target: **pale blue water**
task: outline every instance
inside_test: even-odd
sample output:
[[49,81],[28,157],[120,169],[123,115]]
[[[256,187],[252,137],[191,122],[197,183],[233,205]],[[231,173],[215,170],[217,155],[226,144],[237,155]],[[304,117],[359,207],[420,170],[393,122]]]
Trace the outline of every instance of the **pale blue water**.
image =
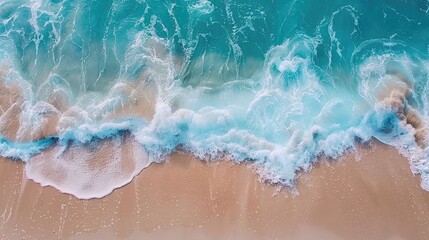
[[[0,55],[7,82],[21,84],[25,98],[20,120],[35,129],[46,111],[59,111],[61,116],[57,135],[24,143],[18,135],[15,142],[3,138],[0,142],[0,155],[27,160],[52,145],[83,144],[129,131],[153,161],[160,161],[177,149],[184,149],[199,157],[215,159],[224,154],[230,155],[238,162],[251,162],[260,167],[262,177],[274,183],[293,186],[298,171],[309,169],[318,156],[337,158],[357,145],[375,139],[395,147],[409,158],[412,171],[421,175],[423,187],[429,191],[429,135],[425,132],[429,121],[429,1],[384,0],[293,0],[245,0],[179,0],[175,1],[159,0],[51,0],[5,0],[0,3]],[[133,99],[126,90],[137,82],[155,84],[157,93],[154,118],[107,118],[108,114]],[[409,88],[409,93],[387,99],[379,95],[390,95],[391,86],[395,89]],[[54,96],[61,96],[67,107],[59,109],[49,101]],[[405,118],[410,111],[420,124],[410,125]],[[419,144],[415,136],[416,130],[421,131]],[[73,114],[65,114],[72,108]]]

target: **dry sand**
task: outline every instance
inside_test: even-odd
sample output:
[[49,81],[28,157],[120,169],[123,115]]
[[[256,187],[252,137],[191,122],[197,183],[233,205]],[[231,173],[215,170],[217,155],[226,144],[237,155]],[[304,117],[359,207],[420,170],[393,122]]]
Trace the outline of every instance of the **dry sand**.
[[429,194],[420,187],[420,178],[411,174],[407,161],[393,149],[381,144],[375,144],[370,148],[361,150],[362,158],[357,162],[351,154],[342,160],[316,166],[311,172],[301,174],[298,183],[298,196],[284,190],[276,195],[276,187],[260,182],[252,169],[245,165],[237,165],[229,162],[205,163],[184,154],[174,154],[166,164],[154,164],[144,170],[130,183],[102,199],[80,200],[70,195],[64,194],[51,187],[43,187],[23,176],[23,163],[0,159],[0,214],[1,218],[0,239],[277,239],[429,239]]

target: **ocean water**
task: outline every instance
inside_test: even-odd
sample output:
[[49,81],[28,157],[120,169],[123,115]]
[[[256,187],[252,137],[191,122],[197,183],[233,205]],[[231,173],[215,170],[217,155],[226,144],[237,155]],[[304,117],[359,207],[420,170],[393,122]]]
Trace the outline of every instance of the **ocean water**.
[[[320,157],[335,159],[363,144],[379,141],[395,147],[409,159],[411,172],[421,176],[423,189],[429,190],[429,1],[423,0],[245,0],[2,0],[0,4],[0,135],[0,156],[25,161],[27,176],[41,183],[82,198],[100,197],[125,184],[152,162],[162,162],[175,150],[185,151],[205,160],[213,161],[227,157],[238,163],[252,163],[262,180],[292,188],[300,171],[308,171]],[[51,176],[45,172],[59,173]]]

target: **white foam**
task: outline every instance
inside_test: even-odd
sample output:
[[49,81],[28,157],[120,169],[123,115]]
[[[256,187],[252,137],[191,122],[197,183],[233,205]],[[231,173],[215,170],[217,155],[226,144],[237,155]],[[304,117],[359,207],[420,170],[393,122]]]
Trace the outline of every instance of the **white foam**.
[[117,136],[97,144],[77,145],[70,146],[70,148],[55,147],[41,153],[30,160],[25,167],[26,176],[44,186],[52,186],[64,193],[71,194],[81,199],[100,198],[106,196],[114,190],[128,183],[140,172],[151,163],[140,145],[133,141],[130,136],[123,137]]

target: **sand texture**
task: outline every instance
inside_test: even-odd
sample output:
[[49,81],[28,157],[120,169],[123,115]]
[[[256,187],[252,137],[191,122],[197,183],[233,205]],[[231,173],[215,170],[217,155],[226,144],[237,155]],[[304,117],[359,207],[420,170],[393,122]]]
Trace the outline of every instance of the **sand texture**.
[[356,162],[354,153],[336,162],[319,164],[309,173],[302,173],[298,181],[298,196],[284,190],[277,195],[276,187],[260,182],[252,169],[245,165],[237,165],[230,162],[206,163],[185,154],[174,154],[166,164],[153,164],[143,171],[130,183],[102,199],[80,200],[70,195],[64,194],[51,187],[42,187],[23,176],[23,163],[3,159],[0,161],[1,195],[0,207],[1,219],[0,233],[1,239],[175,239],[393,239],[427,239],[429,235],[429,193],[420,188],[420,179],[410,172],[407,160],[399,155],[394,149],[381,144],[375,144],[370,148],[360,150],[361,160]]

